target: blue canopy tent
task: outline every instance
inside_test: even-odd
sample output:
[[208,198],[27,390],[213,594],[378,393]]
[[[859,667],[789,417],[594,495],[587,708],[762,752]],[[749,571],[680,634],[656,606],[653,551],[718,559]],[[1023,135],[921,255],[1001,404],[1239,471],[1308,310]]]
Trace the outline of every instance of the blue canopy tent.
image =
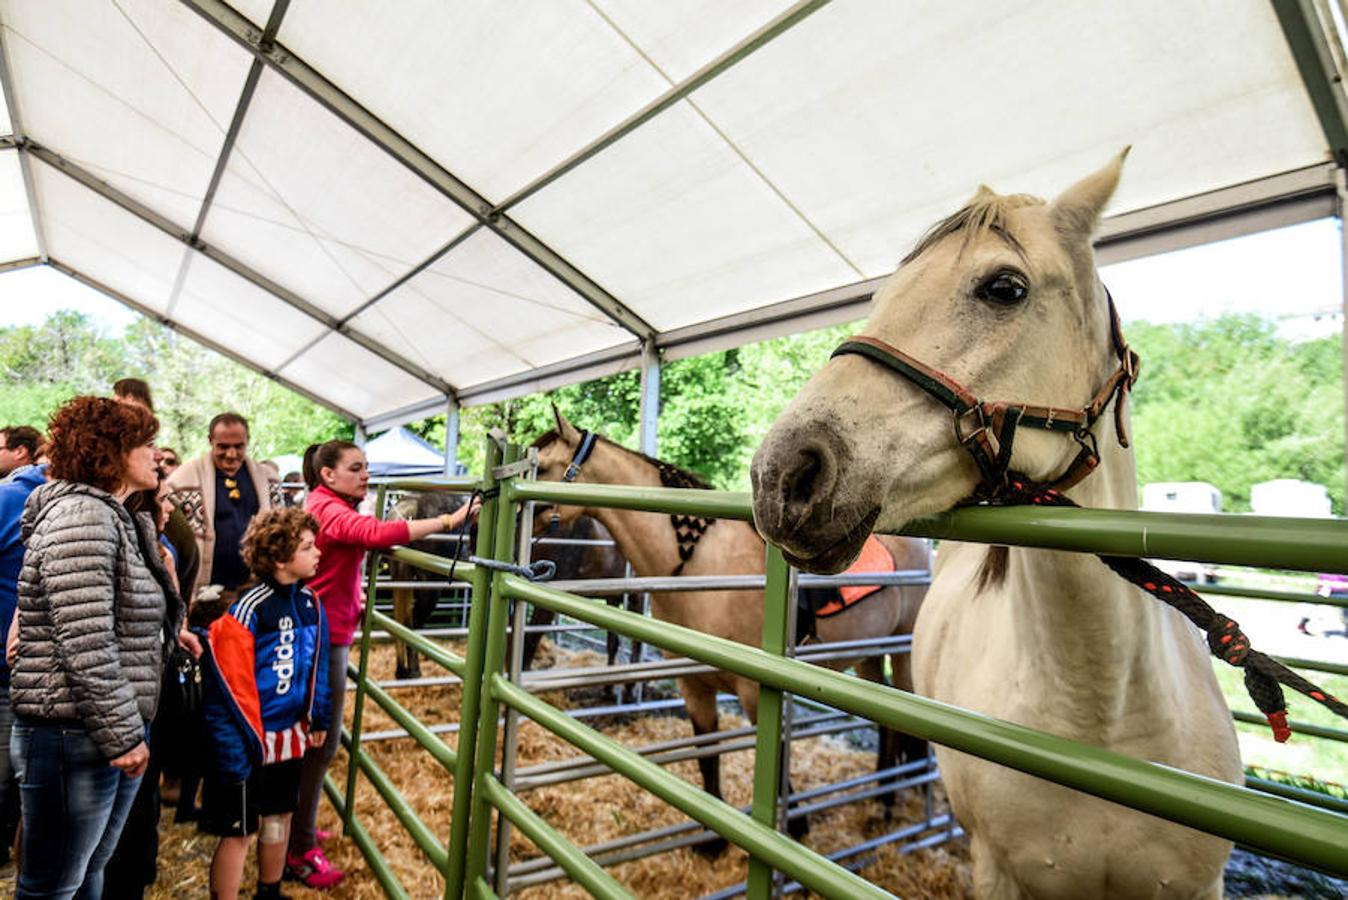
[[424,475],[442,475],[445,471],[445,457],[443,452],[404,427],[399,427],[390,430],[371,440],[364,447],[371,475],[383,477],[398,477]]

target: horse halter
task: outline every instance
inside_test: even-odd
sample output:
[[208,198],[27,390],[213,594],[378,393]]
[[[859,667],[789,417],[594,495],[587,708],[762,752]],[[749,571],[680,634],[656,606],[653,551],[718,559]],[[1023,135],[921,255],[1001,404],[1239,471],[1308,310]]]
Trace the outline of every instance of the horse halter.
[[1100,460],[1097,442],[1092,427],[1112,399],[1119,397],[1114,411],[1116,430],[1121,446],[1130,445],[1125,425],[1126,402],[1140,367],[1139,356],[1125,343],[1116,306],[1106,289],[1110,313],[1112,342],[1120,364],[1084,408],[1073,409],[981,400],[954,379],[881,340],[860,334],[847,339],[831,355],[861,355],[898,373],[952,411],[955,439],[969,452],[983,477],[973,495],[979,499],[994,499],[1006,490],[1011,456],[1018,425],[1072,435],[1081,449],[1061,475],[1046,484],[1059,492],[1074,486],[1094,470]]
[[[572,483],[579,476],[582,467],[592,453],[597,437],[595,433],[588,431],[581,431],[581,439],[561,479],[562,483]],[[554,505],[549,524],[549,534],[555,534],[560,528],[561,521],[557,507]]]

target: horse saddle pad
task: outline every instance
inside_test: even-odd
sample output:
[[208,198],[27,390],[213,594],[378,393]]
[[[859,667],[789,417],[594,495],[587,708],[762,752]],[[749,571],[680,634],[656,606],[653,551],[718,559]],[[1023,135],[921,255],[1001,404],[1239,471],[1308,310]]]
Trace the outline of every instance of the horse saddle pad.
[[[824,618],[838,614],[863,599],[879,591],[882,587],[878,585],[853,585],[839,588],[817,588],[800,590],[801,602],[815,618]],[[895,570],[892,555],[875,536],[871,535],[866,540],[858,559],[846,570],[846,574],[875,573],[889,573]]]

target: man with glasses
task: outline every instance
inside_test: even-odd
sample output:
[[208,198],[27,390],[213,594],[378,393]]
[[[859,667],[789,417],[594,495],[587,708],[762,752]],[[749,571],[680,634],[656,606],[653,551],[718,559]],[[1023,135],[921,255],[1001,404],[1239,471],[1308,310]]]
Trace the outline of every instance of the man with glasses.
[[191,524],[200,550],[200,568],[191,596],[201,587],[214,583],[228,590],[236,588],[249,579],[249,570],[242,560],[240,542],[250,520],[259,512],[282,504],[279,479],[247,455],[249,432],[247,420],[237,413],[227,412],[213,417],[208,426],[209,453],[178,466],[169,479],[170,501],[184,513]]
[[18,469],[36,464],[42,446],[42,435],[34,428],[27,426],[8,426],[0,430],[0,476],[8,476]]

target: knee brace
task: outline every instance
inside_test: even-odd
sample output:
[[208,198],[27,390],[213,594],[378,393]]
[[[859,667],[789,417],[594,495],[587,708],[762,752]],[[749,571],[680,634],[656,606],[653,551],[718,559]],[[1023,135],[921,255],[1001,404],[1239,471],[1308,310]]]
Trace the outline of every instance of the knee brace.
[[288,824],[287,817],[282,815],[260,817],[259,842],[263,844],[276,844],[285,842],[288,838]]

